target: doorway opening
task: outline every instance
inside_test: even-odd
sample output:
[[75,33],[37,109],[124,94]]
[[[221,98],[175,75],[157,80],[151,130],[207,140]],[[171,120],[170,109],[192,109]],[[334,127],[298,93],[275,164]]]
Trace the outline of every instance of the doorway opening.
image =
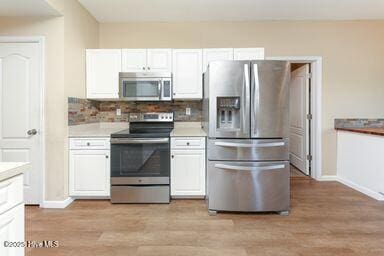
[[291,178],[303,178],[310,177],[311,173],[311,136],[310,138],[311,130],[311,122],[312,120],[310,99],[311,99],[311,63],[291,63],[291,68],[290,95],[290,125],[289,129],[290,145],[289,153],[291,169]]
[[322,71],[322,57],[316,56],[284,56],[280,57],[270,57],[266,59],[275,60],[283,60],[291,62],[290,103],[290,149],[291,177],[296,178],[313,178],[318,180],[322,180],[321,161],[322,158],[321,153],[321,105]]

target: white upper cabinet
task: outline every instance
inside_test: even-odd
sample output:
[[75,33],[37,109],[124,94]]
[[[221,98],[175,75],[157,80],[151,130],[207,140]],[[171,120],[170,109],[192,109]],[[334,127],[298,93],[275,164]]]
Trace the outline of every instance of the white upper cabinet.
[[121,49],[86,49],[86,78],[87,98],[92,99],[114,99],[118,98],[119,73],[121,70]]
[[172,70],[172,53],[171,49],[148,49],[147,52],[147,65],[148,71],[155,72],[171,72]]
[[173,89],[173,99],[202,99],[202,49],[174,49],[172,53],[172,57]]
[[147,69],[147,50],[145,49],[123,49],[122,52],[122,72],[145,72]]
[[235,48],[234,51],[234,60],[260,60],[264,59],[264,48]]
[[125,72],[171,72],[171,49],[122,49],[122,71]]
[[210,61],[229,60],[233,60],[234,58],[234,49],[232,48],[209,48],[207,49],[203,49],[203,72],[205,72],[207,68]]
[[172,72],[173,80],[173,99],[202,99],[202,75],[205,71],[210,61],[221,60],[253,60],[264,59],[264,48],[213,48],[209,49],[110,49],[90,49],[86,50],[86,75],[87,99],[119,99],[119,72]]

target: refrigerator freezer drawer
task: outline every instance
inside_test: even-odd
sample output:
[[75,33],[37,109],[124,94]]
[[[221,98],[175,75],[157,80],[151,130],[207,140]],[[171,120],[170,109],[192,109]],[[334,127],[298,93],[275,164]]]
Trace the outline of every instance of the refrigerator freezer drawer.
[[214,211],[229,211],[252,212],[288,211],[290,206],[290,184],[289,161],[269,162],[235,162],[213,161],[208,161],[208,200],[209,210]]
[[289,160],[289,150],[288,139],[264,139],[254,140],[250,139],[246,140],[242,139],[208,139],[208,160],[248,161],[258,161]]

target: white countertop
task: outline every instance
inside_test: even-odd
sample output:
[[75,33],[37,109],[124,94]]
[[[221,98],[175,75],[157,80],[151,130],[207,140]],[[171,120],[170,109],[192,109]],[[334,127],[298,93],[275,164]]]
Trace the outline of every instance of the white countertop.
[[170,136],[173,137],[204,137],[207,135],[201,127],[201,123],[199,122],[175,122],[173,131],[171,132]]
[[29,164],[30,163],[24,162],[0,162],[0,181],[2,181],[10,178],[14,176],[18,175],[22,173],[28,168]]
[[129,123],[127,122],[108,122],[104,123],[99,123],[83,124],[79,125],[69,126],[68,135],[70,137],[110,137],[111,134],[129,128]]

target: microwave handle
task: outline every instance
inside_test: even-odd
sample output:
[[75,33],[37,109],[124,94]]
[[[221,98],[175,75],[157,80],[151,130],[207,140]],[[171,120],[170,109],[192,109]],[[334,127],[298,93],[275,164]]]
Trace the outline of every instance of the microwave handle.
[[162,98],[162,80],[159,80],[158,83],[158,92],[159,100],[163,99]]

